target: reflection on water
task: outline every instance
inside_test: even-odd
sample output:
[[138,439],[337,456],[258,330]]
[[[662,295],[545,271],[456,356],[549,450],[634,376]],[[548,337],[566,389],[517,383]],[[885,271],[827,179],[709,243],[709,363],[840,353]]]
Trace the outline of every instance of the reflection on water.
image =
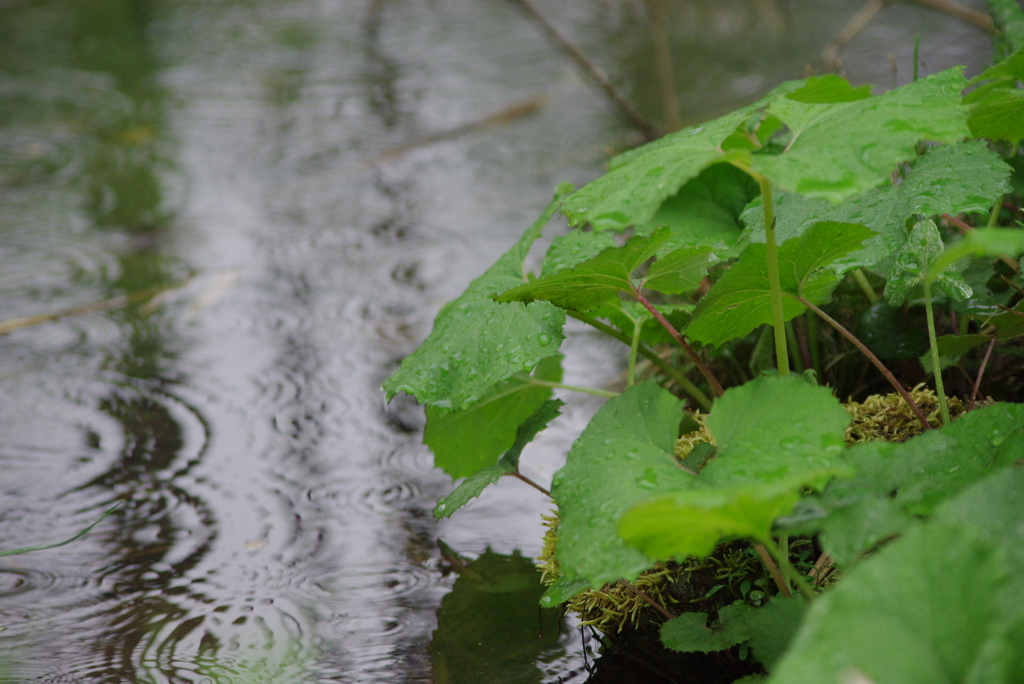
[[[69,538],[121,498],[127,504],[74,545],[0,560],[0,682],[283,682],[466,681],[457,672],[502,670],[512,682],[584,680],[579,634],[544,622],[543,637],[518,649],[476,647],[467,636],[505,628],[536,637],[535,587],[442,574],[436,540],[440,534],[483,575],[530,577],[528,557],[539,550],[544,497],[514,481],[503,482],[450,520],[435,524],[429,511],[450,486],[420,444],[421,412],[405,399],[383,407],[378,384],[426,335],[435,312],[519,236],[562,179],[582,183],[599,174],[609,152],[639,140],[610,105],[510,2],[446,0],[0,0],[0,319],[50,312],[130,292],[162,290],[156,302],[69,317],[0,337],[2,549]],[[692,121],[748,101],[784,78],[798,77],[859,4],[857,0],[666,2],[681,116]],[[987,37],[944,16],[903,2],[889,7],[843,54],[852,79],[888,85],[909,80],[913,34],[921,32],[925,74],[962,62],[974,74],[987,55]],[[624,0],[593,0],[586,3],[539,3],[651,119],[661,112],[643,3]],[[548,480],[599,402],[568,397],[564,414],[527,449],[523,466],[532,479]],[[572,327],[568,338],[567,383],[612,381],[623,363],[621,350]],[[500,110],[544,98],[534,113],[485,129],[470,125]]]

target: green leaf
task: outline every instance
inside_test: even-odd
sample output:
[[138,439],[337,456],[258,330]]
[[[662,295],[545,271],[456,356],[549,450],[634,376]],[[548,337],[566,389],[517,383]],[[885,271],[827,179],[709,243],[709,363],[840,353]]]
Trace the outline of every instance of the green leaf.
[[674,235],[664,248],[673,249],[685,246],[711,246],[723,256],[729,255],[742,233],[743,226],[739,217],[751,200],[759,196],[759,186],[750,175],[730,164],[718,163],[705,168],[699,175],[689,181],[675,194],[664,200],[649,223],[638,230],[642,234],[651,232],[658,227],[668,226]]
[[836,466],[842,451],[844,430],[851,418],[826,387],[812,386],[798,377],[762,376],[744,385],[729,389],[715,404],[706,422],[717,444],[717,454],[694,481],[682,480],[679,488],[633,508],[620,520],[619,533],[625,541],[655,559],[707,555],[722,541],[733,538],[767,539],[776,518],[789,512],[800,497],[800,490],[809,486],[819,487],[840,471]]
[[622,247],[607,248],[594,257],[572,267],[518,286],[496,297],[497,302],[532,302],[538,300],[546,300],[560,307],[585,312],[595,309],[617,296],[618,292],[630,292],[632,287],[631,274],[639,266],[652,257],[670,236],[669,229],[662,229],[649,236],[635,236]]
[[971,231],[961,240],[947,250],[935,260],[930,269],[929,275],[934,278],[960,259],[970,256],[981,256],[996,257],[1003,256],[1016,257],[1024,252],[1024,229],[1016,228],[978,228]]
[[836,471],[818,471],[807,475],[764,484],[718,489],[698,489],[696,483],[688,490],[678,489],[673,493],[636,506],[623,515],[618,525],[618,533],[625,542],[653,559],[705,557],[712,553],[719,543],[732,539],[770,539],[772,524],[777,518],[790,512],[800,497],[800,490],[808,484],[815,483],[834,475]]
[[563,576],[558,579],[548,589],[540,599],[539,603],[543,607],[549,608],[562,604],[583,592],[591,589],[590,582],[584,578],[577,578],[570,580]]
[[1002,340],[1024,335],[1024,300],[1010,310],[988,319],[987,323],[996,326],[997,330],[997,339]]
[[937,506],[991,472],[1005,468],[1024,458],[1024,405],[998,404],[973,411],[938,430],[931,430],[902,443],[872,442],[855,446],[845,451],[843,460],[857,473],[853,479],[835,481],[817,498],[823,518],[819,523],[825,548],[840,565],[849,565],[862,552],[905,528],[914,517],[931,515]]
[[937,337],[937,348],[939,356],[950,357],[960,357],[977,347],[991,341],[990,337],[986,335],[976,334],[971,335],[945,335]]
[[908,534],[846,574],[840,584],[813,603],[797,636],[769,680],[774,684],[816,684],[845,681],[856,673],[877,684],[932,684],[939,682],[1009,681],[1004,679],[975,678],[991,668],[991,645],[1004,636],[1001,618],[1006,569],[995,549],[978,538],[970,529],[930,525],[913,529]]
[[[464,410],[443,412],[431,406],[426,407],[427,420],[423,441],[433,451],[435,464],[454,478],[466,477],[494,465],[500,455],[514,446],[520,426],[540,408],[551,395],[552,389],[531,384],[529,376],[513,378],[498,385],[484,399]],[[534,371],[534,378],[558,383],[561,379],[560,355],[542,361]]]
[[643,287],[667,294],[678,294],[695,290],[707,274],[708,268],[718,260],[708,247],[684,247],[662,256],[652,265],[643,281]]
[[793,137],[784,153],[777,155],[752,155],[750,163],[753,169],[771,179],[782,188],[808,196],[826,199],[836,204],[877,186],[888,179],[896,164],[916,157],[916,144],[922,140],[953,143],[971,135],[966,125],[967,108],[960,104],[961,91],[967,84],[958,67],[933,75],[876,97],[832,104],[800,103],[788,97],[777,98],[768,106],[768,112],[781,118],[791,129]]
[[885,299],[891,306],[899,306],[903,304],[914,289],[926,279],[933,280],[954,299],[963,300],[971,296],[972,291],[959,273],[948,268],[940,269],[934,267],[945,247],[937,227],[932,220],[926,219],[915,224],[904,247],[897,253],[896,261],[884,292]]
[[553,477],[552,494],[559,507],[557,558],[566,579],[586,578],[594,588],[619,579],[632,579],[651,565],[642,553],[626,546],[616,533],[618,517],[635,504],[668,489],[676,488],[694,478],[677,465],[673,452],[682,413],[682,402],[652,382],[644,382],[627,389],[623,394],[608,401],[595,415],[569,452],[565,466]]
[[[905,218],[917,214],[931,216],[947,213],[952,214],[988,212],[995,201],[1011,190],[1007,179],[1012,169],[982,142],[969,142],[958,145],[944,145],[931,149],[918,160],[910,174],[902,183],[873,190],[835,206],[825,200],[805,198],[791,193],[781,193],[776,199],[775,211],[777,239],[783,241],[802,234],[816,222],[824,220],[865,224],[878,234],[866,241],[864,248],[837,262],[841,273],[856,267],[871,267],[893,256],[906,243]],[[763,208],[756,201],[740,217],[750,227],[743,237],[744,242],[764,242]]]
[[[675,341],[641,304],[636,302],[619,299],[613,299],[593,311],[591,315],[606,319],[628,337],[632,337],[634,325],[638,324],[642,327],[641,340],[650,345],[676,345]],[[691,304],[675,304],[673,305],[656,305],[655,308],[678,330],[684,330],[690,321],[690,317],[695,307]]]
[[1024,136],[1024,91],[1017,89],[995,88],[973,106],[968,122],[972,135],[993,140],[1007,140],[1016,145]]
[[[737,263],[728,270],[699,302],[687,331],[688,336],[705,344],[717,346],[729,340],[743,336],[761,325],[772,322],[770,294],[767,265],[766,246],[754,243],[746,248]],[[783,295],[783,313],[786,321],[802,313],[806,308],[795,299],[799,295],[816,304],[827,303],[838,278],[832,266],[836,260],[860,247],[864,240],[872,235],[870,230],[861,225],[821,222],[811,227],[805,234],[787,241],[780,246],[778,254]]]
[[750,644],[755,659],[763,664],[769,671],[773,671],[777,662],[787,650],[798,630],[808,607],[806,601],[801,597],[785,598],[777,595],[762,608],[746,610],[740,617],[745,624],[750,636]]
[[797,376],[761,376],[739,387],[730,388],[714,405],[706,422],[717,444],[718,456],[701,470],[700,481],[714,487],[738,486],[779,481],[816,471],[833,469],[839,462],[844,446],[844,433],[852,418],[834,396],[830,388],[810,385]]
[[855,88],[844,78],[835,74],[826,74],[806,79],[806,86],[787,94],[786,99],[802,103],[830,103],[851,102],[871,98],[871,85],[863,85]]
[[1024,48],[1024,13],[1016,0],[986,0],[995,24],[1011,52],[1019,51]]
[[870,306],[862,315],[858,323],[857,333],[862,342],[874,353],[882,359],[902,359],[917,358],[927,353],[929,349],[929,342],[926,330],[915,325],[901,307],[890,307],[886,301],[882,300]]
[[447,496],[440,499],[434,510],[435,519],[447,518],[478,496],[488,486],[497,482],[502,476],[518,472],[518,464],[522,449],[560,413],[560,407],[565,404],[560,400],[547,400],[528,418],[518,427],[514,443],[496,464],[472,474]]
[[562,339],[565,313],[547,302],[498,304],[491,299],[494,293],[504,291],[525,280],[523,265],[529,249],[559,206],[561,195],[557,193],[554,200],[511,250],[504,255],[479,278],[473,281],[464,293],[443,307],[436,318],[432,332],[416,351],[404,359],[398,370],[382,384],[388,401],[400,390],[414,396],[419,402],[446,409],[460,410],[482,399],[498,384],[515,374],[528,371],[543,359],[556,355]]
[[572,267],[596,256],[606,249],[617,246],[614,235],[607,233],[600,233],[576,229],[566,234],[556,237],[545,256],[541,271],[541,277],[546,277],[564,269]]
[[497,554],[489,550],[460,570],[451,592],[442,599],[435,630],[429,648],[431,661],[437,681],[449,684],[477,684],[483,682],[498,684],[513,684],[542,681],[545,676],[538,665],[564,655],[562,620],[555,610],[538,610],[537,602],[543,590],[539,573],[532,561],[517,552],[510,556]]
[[709,629],[706,625],[708,616],[704,613],[692,613],[688,612],[664,623],[660,629],[660,636],[663,644],[670,649],[681,652],[701,652],[705,653],[725,650],[750,638],[744,628],[738,625],[727,623],[719,629]]

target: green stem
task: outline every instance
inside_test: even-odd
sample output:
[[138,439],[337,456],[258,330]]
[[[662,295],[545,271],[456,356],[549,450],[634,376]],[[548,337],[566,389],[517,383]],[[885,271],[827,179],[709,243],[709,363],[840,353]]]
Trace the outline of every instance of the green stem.
[[877,293],[871,285],[862,269],[858,268],[852,269],[852,274],[866,297],[872,305],[877,303],[880,299]]
[[[710,410],[712,402],[689,378],[656,353],[641,344],[638,348],[639,354],[645,357],[667,376],[677,383],[688,394],[706,411]],[[631,345],[631,338],[620,331],[588,315],[568,310],[567,314],[628,345]]]
[[821,384],[825,384],[825,381],[821,364],[818,330],[818,321],[816,316],[812,315],[805,316],[807,324],[807,333],[809,340],[810,351],[812,362],[812,366],[817,374],[818,380]]
[[790,372],[783,308],[783,300],[775,230],[775,222],[771,180],[757,173],[756,178],[760,184],[764,216],[768,274],[770,290],[771,307],[778,373],[782,377],[788,376]]
[[632,387],[635,382],[635,371],[641,332],[642,328],[642,322],[633,320],[634,328],[630,348],[630,354],[628,363],[627,380],[627,386]]
[[632,294],[651,314],[683,349],[707,380],[718,396],[722,396],[725,391],[717,379],[692,348],[674,327],[636,288],[632,287]]
[[27,547],[5,551],[0,551],[0,557],[16,555],[59,547],[73,542],[84,536],[107,517],[120,507],[125,502],[122,500],[109,509],[97,520],[72,537],[63,541],[46,545]]
[[791,563],[788,558],[770,538],[763,538],[759,540],[765,547],[778,564],[783,573],[787,574],[796,586],[799,591],[804,595],[808,602],[812,602],[816,597],[816,593],[811,585]]
[[[788,559],[789,557],[789,540],[788,535],[780,535],[778,544],[780,552]],[[785,581],[788,582],[791,580],[791,574],[788,566],[782,566],[780,569]]]
[[994,205],[987,222],[987,227],[991,228],[997,225],[1000,213],[1003,205],[1004,198],[1002,195]]
[[531,385],[558,389],[562,389],[584,393],[602,397],[613,398],[621,394],[616,392],[594,388],[568,385],[561,383],[541,380],[531,377],[528,380]]
[[930,344],[930,351],[936,388],[943,424],[946,425],[950,423],[950,419],[947,402],[944,390],[940,360],[937,347],[937,337],[935,327],[932,301],[929,282],[927,278],[922,278],[922,285],[925,299],[926,319]]
[[797,373],[802,373],[805,369],[799,351],[800,347],[792,321],[787,321],[785,325],[788,344],[792,352],[792,359],[793,365]]

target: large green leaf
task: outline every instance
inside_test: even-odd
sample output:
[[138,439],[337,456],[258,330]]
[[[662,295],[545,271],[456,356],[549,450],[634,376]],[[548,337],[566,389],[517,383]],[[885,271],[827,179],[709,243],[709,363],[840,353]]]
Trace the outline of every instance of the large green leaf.
[[972,107],[969,122],[971,132],[974,136],[997,140],[1007,140],[1014,144],[1019,143],[1024,136],[1024,91],[1014,88],[998,88],[992,90]]
[[[703,343],[716,346],[734,338],[743,336],[761,325],[772,322],[770,291],[765,244],[753,244],[746,248],[737,263],[726,272],[698,304],[687,332],[688,336]],[[800,314],[806,309],[795,297],[800,296],[815,304],[827,303],[838,278],[832,264],[838,259],[859,248],[872,232],[862,225],[822,222],[814,225],[804,234],[786,241],[779,248],[780,279],[783,291],[783,313],[786,321]]]
[[855,478],[833,482],[814,505],[824,518],[818,522],[825,548],[839,564],[847,565],[855,561],[859,554],[907,527],[914,517],[931,515],[937,506],[988,474],[1007,467],[1024,458],[1024,405],[998,404],[973,411],[939,430],[932,430],[902,443],[873,442],[855,446],[844,452],[844,460],[856,473]]
[[517,473],[522,449],[559,414],[563,402],[559,400],[547,400],[528,418],[518,427],[513,445],[505,453],[496,464],[478,471],[469,476],[454,490],[447,496],[440,499],[434,509],[435,519],[447,518],[481,494],[486,487],[497,482],[502,476]]
[[556,237],[547,251],[541,270],[541,277],[545,277],[574,266],[596,256],[606,249],[617,246],[615,236],[610,233],[600,233],[575,229],[564,235]]
[[961,92],[967,84],[959,68],[947,70],[876,97],[830,104],[802,103],[785,96],[776,99],[768,106],[768,112],[777,116],[789,126],[793,137],[782,155],[753,155],[749,163],[754,170],[770,178],[780,187],[810,197],[819,197],[837,204],[887,181],[897,163],[916,157],[916,144],[922,140],[953,143],[971,135],[966,123],[968,109],[960,104]]
[[[888,185],[834,206],[826,200],[806,198],[790,193],[781,193],[776,199],[775,211],[777,239],[783,241],[802,234],[815,223],[824,220],[865,224],[878,234],[866,241],[864,248],[837,262],[840,272],[861,266],[873,266],[894,255],[906,242],[905,219],[916,214],[927,216],[981,212],[988,212],[995,201],[1010,190],[1008,179],[1012,169],[982,142],[968,142],[958,145],[944,145],[933,148],[918,160],[909,176],[898,185]],[[763,210],[760,202],[754,202],[740,217],[749,227],[742,240],[751,242],[764,242]]]
[[669,229],[660,229],[650,236],[635,236],[622,247],[607,248],[597,255],[571,268],[520,285],[501,294],[496,298],[498,302],[532,302],[538,300],[546,300],[560,307],[585,312],[595,309],[616,296],[620,292],[629,292],[632,287],[631,274],[635,269],[653,256],[670,237]]
[[884,292],[886,301],[893,306],[899,306],[903,304],[914,289],[925,281],[937,283],[952,299],[963,300],[971,296],[972,291],[958,272],[947,267],[940,269],[934,267],[944,249],[944,245],[937,227],[932,220],[926,219],[916,223],[911,231],[906,243],[896,255],[896,260]]
[[809,472],[834,468],[839,461],[844,447],[844,433],[852,418],[827,387],[809,384],[800,377],[791,375],[787,377],[762,376],[741,386],[729,389],[715,404],[706,422],[717,444],[718,454],[700,473],[700,481],[714,487],[737,486],[778,481]]
[[723,540],[734,538],[766,539],[776,518],[789,512],[806,486],[820,486],[837,473],[844,432],[851,418],[827,388],[809,384],[797,377],[762,376],[740,387],[729,389],[716,403],[706,422],[719,451],[695,480],[631,509],[621,520],[618,534],[652,558],[706,556]]
[[848,573],[839,586],[815,601],[793,643],[772,674],[770,684],[815,684],[857,681],[855,675],[877,684],[925,684],[967,682],[1009,682],[1004,677],[990,678],[1006,665],[1000,662],[1007,633],[1002,604],[1006,599],[1006,567],[996,549],[982,540],[969,528],[932,525],[911,530],[907,535]]
[[517,373],[529,371],[540,361],[556,354],[563,338],[565,313],[547,302],[498,304],[491,296],[525,281],[523,263],[531,246],[558,207],[565,188],[560,187],[552,203],[516,244],[480,277],[472,282],[464,293],[444,306],[435,319],[433,330],[421,346],[404,360],[398,370],[383,383],[388,401],[400,390],[414,396],[419,402],[446,409],[460,410],[480,400],[497,385]]
[[[435,464],[455,479],[472,475],[494,464],[502,453],[513,447],[519,427],[550,397],[552,391],[549,387],[532,385],[530,376],[517,376],[496,386],[485,398],[463,410],[445,412],[428,405],[426,409],[427,420],[423,440],[432,450]],[[532,375],[539,380],[557,382],[561,380],[560,355],[541,361]]]
[[710,166],[688,182],[676,193],[663,202],[648,225],[639,230],[643,233],[648,233],[658,227],[667,226],[672,230],[673,237],[667,245],[671,248],[686,246],[711,246],[722,256],[728,256],[742,234],[743,225],[739,219],[746,206],[761,193],[758,186],[751,176],[730,164],[718,163]]
[[642,553],[626,546],[616,533],[618,518],[635,504],[661,492],[682,486],[694,477],[677,466],[673,451],[682,414],[682,402],[653,383],[645,382],[629,388],[620,396],[609,400],[596,414],[569,452],[566,464],[553,478],[552,493],[559,509],[557,556],[563,575],[569,580],[584,577],[595,588],[619,579],[632,579],[651,565]]

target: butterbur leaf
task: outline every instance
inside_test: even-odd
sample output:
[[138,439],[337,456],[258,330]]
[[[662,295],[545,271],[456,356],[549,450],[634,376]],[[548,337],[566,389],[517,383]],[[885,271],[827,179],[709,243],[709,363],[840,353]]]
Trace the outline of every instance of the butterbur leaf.
[[670,649],[681,652],[701,652],[705,653],[724,650],[746,641],[749,637],[743,625],[725,623],[716,629],[706,627],[707,614],[687,612],[661,625],[660,636],[663,644]]
[[[493,465],[502,453],[514,446],[519,428],[551,395],[552,389],[531,384],[529,376],[513,378],[497,386],[482,400],[464,410],[443,412],[428,405],[426,411],[427,420],[423,440],[433,451],[435,465],[441,468],[454,479],[469,476]],[[561,381],[560,357],[553,357],[540,363],[533,374],[536,379],[554,382]]]
[[1016,228],[978,228],[973,230],[962,239],[943,253],[930,265],[929,276],[935,278],[944,273],[949,273],[948,268],[960,259],[970,256],[985,256],[992,257],[1007,256],[1012,258],[1024,253],[1024,229]]
[[[734,338],[743,336],[761,325],[772,322],[770,292],[765,245],[755,244],[747,247],[736,264],[731,267],[699,302],[687,331],[688,336],[703,343],[716,346]],[[873,233],[862,225],[819,222],[801,236],[788,240],[779,247],[780,278],[783,291],[783,314],[786,321],[804,312],[807,308],[796,299],[799,295],[816,305],[828,302],[838,279],[832,265],[836,260],[860,247]]]
[[[937,215],[988,212],[996,200],[1010,191],[1009,178],[1012,169],[982,142],[967,142],[957,145],[944,145],[933,148],[917,160],[909,176],[898,185],[886,185],[834,206],[826,200],[806,198],[792,193],[780,193],[776,199],[775,211],[777,240],[783,241],[802,234],[815,223],[824,220],[864,224],[878,234],[866,240],[863,248],[837,261],[837,270],[841,273],[856,267],[871,267],[892,257],[906,242],[904,219],[919,214],[927,217]],[[764,242],[763,210],[759,202],[754,202],[740,217],[749,227],[742,242]]]
[[959,300],[967,299],[973,292],[958,273],[947,269],[936,274],[932,267],[944,250],[944,245],[937,227],[933,221],[926,219],[915,224],[904,247],[897,254],[896,261],[884,292],[886,300],[891,306],[901,306],[915,288],[927,278],[933,280],[952,297]]
[[541,277],[546,277],[564,269],[572,267],[596,256],[606,249],[617,246],[614,235],[609,233],[599,233],[577,229],[563,235],[556,237],[545,256],[541,271]]
[[792,478],[767,484],[719,489],[697,489],[681,490],[636,506],[623,515],[618,526],[618,533],[625,542],[653,559],[706,557],[723,541],[746,538],[763,539],[770,537],[772,524],[777,518],[790,512],[800,496],[799,492],[805,485],[833,475],[836,471],[822,471],[800,478]]
[[1024,458],[1024,405],[998,404],[973,411],[938,430],[932,430],[902,443],[873,442],[857,445],[844,452],[843,459],[855,472],[854,478],[834,481],[817,500],[825,516],[818,524],[826,551],[841,565],[852,564],[860,553],[906,528],[914,517],[931,515],[937,506],[988,474],[1005,468]]
[[886,180],[897,163],[916,157],[916,144],[923,139],[939,142],[958,142],[971,134],[966,125],[967,108],[960,105],[961,92],[967,83],[958,67],[925,78],[875,97],[831,104],[801,103],[787,97],[776,98],[768,107],[768,112],[781,118],[791,129],[793,137],[782,155],[752,155],[750,163],[754,170],[770,178],[781,188],[812,197],[818,197],[837,203],[877,186]]
[[931,684],[938,682],[1010,681],[1002,678],[976,678],[978,672],[988,670],[992,643],[1005,637],[1001,616],[1006,573],[1005,564],[993,546],[982,541],[971,529],[931,525],[911,529],[906,535],[844,575],[841,584],[815,600],[789,650],[772,673],[770,681],[775,684],[817,684],[842,681],[856,671],[877,684]]
[[389,401],[399,390],[415,396],[418,401],[443,409],[460,410],[480,400],[497,385],[517,373],[527,372],[543,359],[556,355],[563,338],[565,313],[547,302],[498,304],[491,297],[524,281],[523,264],[530,248],[559,206],[562,194],[557,194],[551,204],[516,244],[480,277],[472,282],[464,293],[444,306],[436,317],[433,330],[421,346],[404,360],[398,370],[382,384]]
[[672,232],[672,237],[663,249],[677,249],[684,246],[710,246],[723,255],[728,255],[742,233],[743,225],[738,219],[751,200],[759,195],[759,187],[751,176],[730,164],[719,163],[710,166],[688,182],[675,194],[665,200],[660,206],[651,221],[637,232],[648,233],[659,227],[668,226]]
[[440,499],[434,510],[435,519],[447,518],[478,496],[488,486],[496,483],[503,475],[517,473],[520,455],[525,446],[556,417],[560,414],[560,407],[565,404],[560,400],[547,400],[528,418],[518,427],[514,443],[510,449],[499,459],[498,463],[472,474],[449,495]]
[[865,85],[854,87],[846,79],[834,74],[827,74],[806,79],[806,85],[786,95],[786,99],[802,103],[828,103],[851,102],[871,97],[871,85]]
[[616,296],[620,292],[629,292],[632,286],[631,275],[636,268],[652,257],[670,236],[669,229],[662,229],[649,236],[635,236],[622,247],[607,248],[594,257],[572,267],[518,286],[497,296],[497,302],[531,302],[537,300],[546,300],[560,307],[585,312],[595,309]]
[[1000,88],[993,90],[972,107],[968,122],[973,136],[996,140],[1007,140],[1016,145],[1024,136],[1024,91],[1016,89]]
[[844,445],[844,433],[852,418],[827,387],[809,385],[797,376],[761,376],[739,387],[730,388],[715,404],[705,422],[717,443],[717,456],[701,471],[700,481],[710,486],[723,487],[780,481],[815,471],[834,469],[840,460]]
[[653,263],[643,283],[643,287],[667,294],[677,294],[695,290],[707,274],[708,268],[717,261],[710,248],[704,247],[684,247],[665,255]]
[[553,478],[552,494],[559,507],[557,558],[566,581],[585,577],[594,588],[619,579],[631,580],[651,565],[642,553],[627,546],[616,534],[617,521],[620,515],[637,503],[666,490],[681,487],[694,478],[677,466],[673,451],[682,412],[682,402],[653,383],[645,382],[629,388],[621,395],[608,401],[595,415],[569,452],[566,464]]

